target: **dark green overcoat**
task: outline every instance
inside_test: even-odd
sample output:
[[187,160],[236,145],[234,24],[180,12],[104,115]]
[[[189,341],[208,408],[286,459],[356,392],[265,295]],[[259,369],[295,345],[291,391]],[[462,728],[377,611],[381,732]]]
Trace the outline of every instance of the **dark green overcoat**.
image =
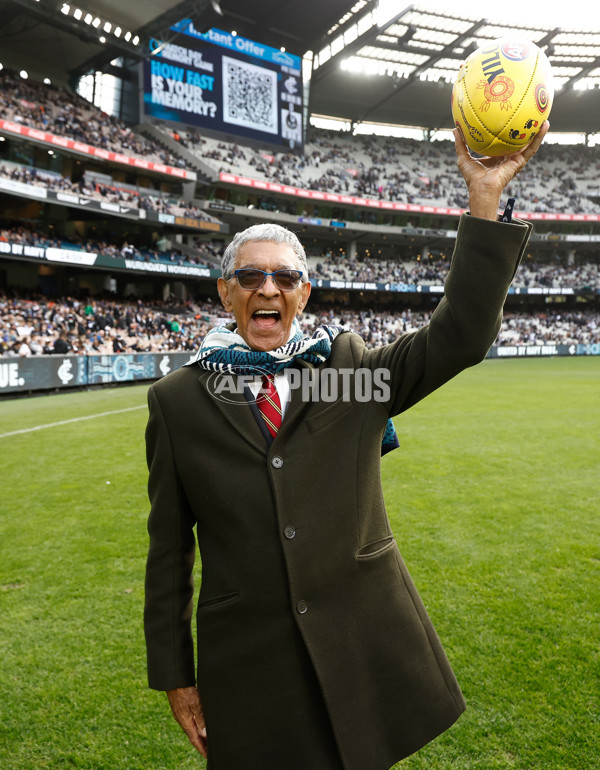
[[[508,287],[527,243],[531,227],[523,222],[501,223],[463,216],[444,296],[427,326],[379,349],[367,349],[359,336],[349,333],[337,336],[327,366],[334,370],[389,370],[391,378],[388,400],[348,400],[303,402],[301,390],[293,390],[280,432],[269,448],[243,395],[215,399],[214,378],[194,365],[182,368],[154,384],[149,391],[150,414],[147,432],[150,509],[145,618],[150,687],[162,690],[198,684],[207,722],[209,769],[218,770],[385,770],[448,728],[464,710],[464,700],[442,646],[398,551],[385,509],[380,476],[380,446],[387,419],[407,409],[462,370],[484,358],[497,333]],[[196,545],[195,527],[202,560],[202,581],[197,610],[197,672],[191,632],[193,587],[191,576]],[[328,755],[328,741],[340,759]]]

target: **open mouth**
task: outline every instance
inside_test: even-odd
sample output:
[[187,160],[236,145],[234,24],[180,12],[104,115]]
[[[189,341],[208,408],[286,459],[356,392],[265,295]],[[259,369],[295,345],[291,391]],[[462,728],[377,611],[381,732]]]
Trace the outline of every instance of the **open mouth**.
[[253,321],[261,328],[270,328],[276,325],[276,324],[281,318],[279,311],[275,310],[269,310],[259,309],[252,314]]

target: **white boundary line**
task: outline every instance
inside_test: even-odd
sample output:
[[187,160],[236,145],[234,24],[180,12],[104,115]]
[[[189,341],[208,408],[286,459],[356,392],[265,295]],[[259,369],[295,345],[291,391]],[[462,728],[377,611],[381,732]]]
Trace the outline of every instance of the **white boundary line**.
[[41,425],[0,434],[0,439],[20,434],[23,434],[40,430],[91,419],[118,414],[148,407],[145,404],[137,406],[131,407],[84,416],[47,424]]

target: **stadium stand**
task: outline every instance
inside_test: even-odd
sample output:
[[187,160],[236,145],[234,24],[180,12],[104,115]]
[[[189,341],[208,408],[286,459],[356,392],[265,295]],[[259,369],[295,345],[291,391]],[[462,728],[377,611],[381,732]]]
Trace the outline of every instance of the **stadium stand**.
[[[196,132],[177,131],[176,135],[181,143],[214,168],[215,173],[226,172],[266,181],[273,181],[310,190],[317,190],[426,205],[430,204],[467,208],[463,182],[457,176],[453,142],[446,141],[426,142],[403,138],[353,135],[311,128],[302,155],[241,147],[235,143],[200,135]],[[564,146],[543,146],[535,159],[537,164],[528,166],[506,191],[517,198],[522,209],[533,212],[549,212],[600,213],[600,186],[598,182],[600,167],[600,147]],[[162,130],[172,136],[173,130],[163,125]]]
[[[173,298],[166,301],[119,301],[107,298],[88,298],[84,300],[68,297],[53,300],[40,296],[29,298],[0,296],[0,343],[2,354],[10,357],[60,353],[91,354],[185,351],[193,351],[210,326],[231,319],[215,299],[182,302]],[[600,313],[547,311],[530,314],[508,311],[496,345],[591,344],[597,340],[600,329]],[[428,321],[430,312],[407,309],[393,311],[372,307],[368,310],[356,311],[335,305],[315,304],[302,320],[302,328],[310,333],[321,323],[331,323],[343,325],[362,335],[370,347],[389,343],[401,334],[415,331]],[[56,347],[58,339],[63,341],[61,350]]]
[[[212,179],[200,179],[193,192],[172,179],[125,174],[109,162],[81,163],[76,180],[62,171],[60,161],[50,167],[34,151],[24,152],[28,139],[0,144],[0,181],[77,195],[117,205],[109,221],[72,209],[68,201],[36,209],[4,190],[0,224],[0,243],[94,253],[159,266],[216,268],[227,239],[212,233],[183,237],[172,221],[176,217],[219,226],[228,219],[226,205],[218,218],[206,210],[211,201],[228,202],[232,190],[218,181],[221,172],[308,190],[349,194],[366,198],[464,209],[467,205],[451,143],[353,135],[311,128],[302,153],[259,149],[154,122],[156,140],[146,137],[64,89],[20,79],[14,72],[0,72],[0,101],[5,119],[114,151],[180,167],[187,163],[159,141],[162,135],[212,171]],[[13,272],[15,255],[0,259],[0,355],[15,358],[65,353],[81,355],[195,350],[209,326],[227,318],[216,297],[213,279],[169,280],[158,274],[140,284],[136,273],[118,286],[140,285],[136,296],[106,289],[105,279],[92,288],[75,268],[52,267],[61,277],[54,292],[41,293],[37,282],[38,264]],[[600,339],[600,315],[596,306],[600,288],[600,263],[594,241],[599,225],[581,220],[566,225],[557,220],[544,227],[547,234],[558,239],[527,255],[514,280],[515,289],[572,292],[560,305],[547,304],[547,295],[509,300],[497,345],[596,345]],[[427,232],[431,222],[416,212],[405,220],[415,229],[411,240],[386,242],[369,207],[329,208],[329,213],[367,224],[372,246],[340,240],[323,229],[306,239],[311,276],[315,281],[442,286],[447,273],[457,216],[436,223],[446,231],[446,244],[430,248]],[[600,150],[591,146],[544,146],[533,164],[515,181],[508,192],[518,198],[518,207],[529,212],[566,212],[579,215],[600,213]],[[400,291],[390,295],[338,290],[320,291],[316,282],[312,301],[302,323],[308,332],[324,321],[344,324],[363,335],[369,346],[382,345],[426,323],[440,295],[422,301]],[[244,225],[264,220],[264,210],[284,215],[283,223],[298,229],[298,214],[313,213],[306,200],[255,195],[245,208]],[[117,207],[159,214],[148,228],[141,221],[134,229]],[[240,219],[232,219],[232,228],[239,227]],[[73,291],[65,291],[67,277]]]
[[[348,259],[344,256],[330,257],[310,257],[309,262],[315,276],[331,280],[362,281],[385,283],[390,282],[421,285],[433,284],[438,285],[444,283],[449,267],[448,261],[423,259],[415,260],[364,258],[360,261]],[[566,265],[527,261],[520,266],[513,282],[514,286],[521,288],[554,288],[593,289],[600,285],[600,265],[593,263],[586,263],[578,265]]]
[[152,141],[134,132],[131,128],[112,116],[106,114],[76,94],[51,84],[41,83],[31,79],[24,80],[15,72],[7,68],[0,71],[0,106],[3,118],[19,123],[120,153],[140,156],[175,166],[183,166],[183,161]]
[[[419,286],[444,284],[449,265],[446,259],[413,259],[400,255],[395,259],[383,259],[364,254],[361,259],[351,259],[343,252],[334,257],[331,253],[308,257],[308,261],[311,277],[345,281],[414,284]],[[31,246],[50,247],[87,252],[96,252],[113,257],[121,256],[145,262],[162,262],[181,265],[194,265],[209,268],[216,268],[223,249],[208,242],[199,242],[195,255],[183,254],[180,250],[172,249],[167,251],[140,243],[131,243],[126,240],[116,243],[103,240],[59,237],[49,228],[33,229],[20,225],[2,227],[0,222],[0,242],[26,244]],[[592,290],[600,284],[600,265],[592,262],[572,265],[526,261],[518,270],[513,283],[515,287],[532,288],[571,288],[577,290]]]
[[206,267],[213,267],[217,257],[215,248],[209,243],[199,244],[194,254],[184,253],[177,249],[163,250],[159,248],[161,241],[146,246],[140,241],[134,243],[123,239],[119,243],[107,242],[106,240],[58,237],[53,228],[38,228],[34,230],[23,225],[3,226],[0,222],[0,243],[21,244],[30,246],[47,248],[51,247],[84,252],[95,252],[112,257],[124,257],[145,262],[153,262]]
[[157,194],[151,190],[145,190],[144,193],[121,186],[104,184],[97,180],[92,174],[81,178],[77,183],[54,172],[10,162],[0,164],[0,177],[48,189],[78,193],[102,201],[128,205],[134,208],[142,209],[210,222],[220,222],[217,218],[202,210],[192,203]]

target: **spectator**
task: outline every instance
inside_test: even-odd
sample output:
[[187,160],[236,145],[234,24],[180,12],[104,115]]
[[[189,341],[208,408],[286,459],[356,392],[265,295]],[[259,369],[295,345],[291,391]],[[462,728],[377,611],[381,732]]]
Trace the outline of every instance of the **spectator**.
[[67,354],[70,350],[70,347],[67,341],[65,333],[61,333],[58,338],[54,341],[53,348],[53,353],[63,355]]

